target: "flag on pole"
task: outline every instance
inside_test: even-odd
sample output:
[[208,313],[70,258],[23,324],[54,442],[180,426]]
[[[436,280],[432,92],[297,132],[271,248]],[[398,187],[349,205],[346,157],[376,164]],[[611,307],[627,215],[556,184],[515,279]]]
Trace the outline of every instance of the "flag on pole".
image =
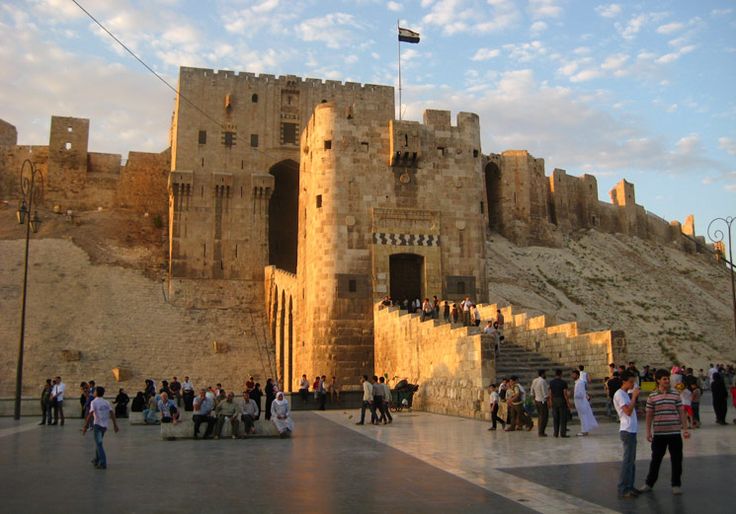
[[413,43],[415,44],[420,42],[420,34],[411,30],[404,28],[399,27],[398,39],[400,42]]

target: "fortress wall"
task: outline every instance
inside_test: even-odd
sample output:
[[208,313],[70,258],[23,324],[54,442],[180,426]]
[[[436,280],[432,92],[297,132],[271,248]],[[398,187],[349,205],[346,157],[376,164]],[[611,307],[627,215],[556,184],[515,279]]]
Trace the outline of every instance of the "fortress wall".
[[17,145],[18,134],[15,126],[9,123],[4,120],[0,119],[0,148],[4,148],[13,147]]
[[113,154],[93,152],[89,152],[87,155],[87,169],[89,173],[106,174],[119,175],[121,170],[121,154]]
[[379,304],[375,306],[374,314],[375,326],[375,372],[380,375],[386,374],[392,388],[400,379],[407,379],[410,383],[419,384],[419,390],[415,393],[413,403],[416,408],[435,413],[482,419],[487,419],[488,407],[485,397],[485,387],[495,379],[495,362],[490,337],[479,334],[468,335],[468,327],[451,329],[449,323],[437,326],[434,321],[421,322],[419,315],[410,315],[396,307],[385,308]]
[[170,150],[159,153],[130,152],[126,164],[121,170],[116,199],[117,204],[143,212],[162,216],[164,220],[168,210],[167,196],[168,198],[167,183],[170,166]]

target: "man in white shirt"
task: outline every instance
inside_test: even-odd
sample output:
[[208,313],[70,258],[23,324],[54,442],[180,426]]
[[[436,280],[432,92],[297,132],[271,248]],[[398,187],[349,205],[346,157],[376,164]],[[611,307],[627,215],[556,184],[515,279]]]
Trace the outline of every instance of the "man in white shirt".
[[[635,376],[627,370],[623,372],[621,379],[623,383],[613,396],[613,403],[620,420],[620,437],[623,443],[624,453],[618,486],[618,494],[624,498],[635,498],[639,493],[634,487],[638,421],[637,423],[636,405],[640,390],[635,385]],[[628,392],[633,391],[630,398]]]
[[109,402],[103,398],[105,390],[104,387],[98,386],[95,390],[95,399],[91,402],[89,411],[82,430],[82,435],[86,434],[89,425],[93,423],[93,429],[96,447],[95,457],[91,463],[98,469],[106,469],[107,465],[106,456],[103,445],[103,441],[104,435],[108,428],[109,422],[112,419],[115,433],[119,431],[114,412]]
[[538,415],[538,437],[547,437],[546,430],[549,414],[549,408],[551,405],[551,400],[549,392],[549,386],[546,380],[546,370],[540,369],[538,372],[538,377],[534,379],[531,385],[531,390]]
[[61,419],[60,424],[63,427],[65,420],[63,406],[65,387],[65,385],[62,381],[60,376],[57,376],[54,382],[51,393],[51,401],[53,406],[54,420],[50,425],[57,425],[60,416]]
[[496,389],[496,384],[492,384],[489,386],[490,400],[490,405],[492,426],[487,430],[491,431],[495,431],[497,428],[497,422],[501,423],[503,430],[506,424],[504,420],[498,417],[498,413],[500,404],[500,396]]
[[244,435],[255,434],[255,428],[254,424],[259,412],[255,401],[250,398],[249,394],[246,390],[243,394],[243,401],[240,407],[241,419],[244,424]]
[[182,395],[184,406],[185,411],[193,411],[193,404],[195,393],[195,388],[189,377],[185,375],[184,381],[181,385]]
[[374,395],[373,392],[373,385],[369,381],[367,375],[362,375],[361,382],[363,388],[363,392],[361,412],[361,420],[355,424],[364,426],[365,414],[366,409],[370,409],[372,422],[376,417],[375,408],[373,400]]

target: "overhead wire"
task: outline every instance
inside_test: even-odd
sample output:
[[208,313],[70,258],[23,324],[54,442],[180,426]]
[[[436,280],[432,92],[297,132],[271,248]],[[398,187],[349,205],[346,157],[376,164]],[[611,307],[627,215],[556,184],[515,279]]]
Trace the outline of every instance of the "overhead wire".
[[175,93],[178,97],[185,101],[213,122],[222,127],[222,123],[211,116],[194,102],[183,95],[178,89],[173,86],[150,66],[145,62],[125,44],[84,7],[76,0],[70,0],[81,10],[101,29],[107,34],[135,59],[159,80]]

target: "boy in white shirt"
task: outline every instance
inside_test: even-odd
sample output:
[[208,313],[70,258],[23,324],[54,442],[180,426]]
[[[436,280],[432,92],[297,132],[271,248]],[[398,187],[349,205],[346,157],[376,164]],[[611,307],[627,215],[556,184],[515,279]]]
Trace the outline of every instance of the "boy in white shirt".
[[491,416],[492,426],[487,430],[491,431],[495,431],[497,426],[497,422],[501,423],[503,430],[506,424],[504,420],[498,417],[498,413],[500,402],[500,396],[496,389],[496,384],[492,384],[489,386],[490,398],[490,402]]
[[[615,392],[613,399],[613,403],[620,420],[620,436],[624,449],[624,453],[618,486],[618,494],[624,498],[634,498],[638,497],[638,492],[634,487],[638,421],[637,423],[636,404],[640,391],[635,385],[635,376],[628,369],[621,375],[622,387]],[[633,391],[630,398],[628,392]]]

